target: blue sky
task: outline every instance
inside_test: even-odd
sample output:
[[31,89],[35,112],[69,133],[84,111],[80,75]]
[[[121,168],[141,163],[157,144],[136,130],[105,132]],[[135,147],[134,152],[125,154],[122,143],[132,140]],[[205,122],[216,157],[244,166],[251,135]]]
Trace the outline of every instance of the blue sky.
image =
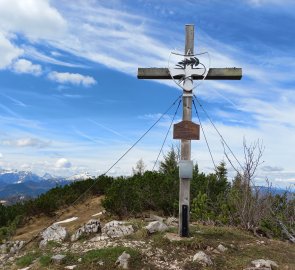
[[[0,0],[0,165],[2,169],[31,170],[41,175],[47,172],[57,175],[67,175],[87,171],[95,175],[102,173],[136,140],[182,92],[173,82],[137,80],[137,67],[166,67],[171,50],[182,50],[184,42],[184,24],[195,24],[195,51],[200,52],[209,51],[211,60],[211,67],[243,67],[243,77],[242,81],[205,81],[195,89],[195,93],[209,113],[220,131],[239,159],[243,161],[243,139],[250,143],[260,139],[265,147],[262,164],[257,172],[256,183],[264,183],[266,177],[276,186],[289,186],[295,184],[294,152],[295,136],[295,78],[295,27],[294,1],[282,0],[197,1],[111,0],[107,1],[91,0],[70,1],[62,0]],[[148,169],[152,168],[169,125],[175,109],[169,115],[111,171],[111,175],[130,174],[137,161],[142,157]],[[192,157],[204,172],[213,172],[213,166],[203,138],[193,142]],[[219,138],[206,118],[201,114],[205,129],[216,163],[224,159],[223,149]],[[174,142],[171,133],[164,149],[164,154]],[[182,114],[179,110],[176,121],[180,120]],[[230,176],[235,173],[229,168]]]

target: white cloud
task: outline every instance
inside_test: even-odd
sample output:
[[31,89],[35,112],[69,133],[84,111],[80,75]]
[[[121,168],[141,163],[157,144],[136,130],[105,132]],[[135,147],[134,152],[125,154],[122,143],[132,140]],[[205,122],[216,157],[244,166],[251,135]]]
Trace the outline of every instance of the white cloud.
[[70,168],[72,165],[70,161],[65,158],[61,158],[57,160],[55,164],[55,167],[58,168]]
[[64,84],[64,83],[68,83],[76,85],[90,86],[96,84],[96,80],[93,77],[87,76],[82,75],[78,73],[73,73],[63,72],[65,73],[53,71],[48,74],[48,78],[51,80]]
[[4,34],[0,32],[0,69],[4,69],[8,67],[12,62],[13,60],[17,58],[22,54],[23,54],[23,50],[19,48],[18,48],[9,41],[10,40],[6,38]]
[[[25,52],[25,49],[19,47],[13,44],[12,40],[18,38],[15,34],[20,33],[33,40],[42,39],[49,39],[60,38],[65,34],[67,27],[66,21],[62,17],[56,9],[51,6],[49,0],[0,0],[0,69],[5,69],[12,65],[13,61],[14,61]],[[34,65],[26,60],[22,59],[13,64],[12,68],[15,72],[24,73],[31,73],[39,76],[41,72],[41,67],[38,65]]]
[[[31,46],[27,45],[21,47],[26,51],[24,53],[28,58],[47,63],[57,65],[68,67],[86,67],[80,64],[74,64],[59,60],[55,58],[49,56],[48,53],[39,51],[35,48]],[[52,52],[51,55],[55,57],[60,57],[61,55],[61,54]]]
[[3,139],[2,144],[7,146],[22,147],[29,147],[42,148],[47,147],[50,143],[51,142],[41,140],[37,138],[33,138],[27,137],[29,138],[22,138],[14,140],[15,139],[4,140]]
[[17,61],[12,64],[12,70],[17,73],[25,73],[32,74],[37,76],[41,75],[42,71],[42,70],[41,66],[37,64],[33,64],[32,62],[25,59],[18,59]]
[[66,30],[67,25],[66,22],[55,8],[51,6],[49,0],[0,0],[0,28],[7,32],[12,32],[21,33],[25,35],[30,38],[36,39],[43,38],[57,38],[61,36]]
[[3,154],[1,152],[0,154],[0,158],[3,158]]
[[[97,62],[122,72],[135,74],[138,64],[143,64],[148,66],[166,64],[169,53],[168,45],[157,40],[149,36],[148,33],[152,28],[147,28],[144,22],[149,21],[147,18],[111,8],[106,8],[100,2],[86,1],[77,1],[69,3],[59,2],[59,7],[68,22],[68,32],[63,39],[55,39],[48,42],[57,48],[92,61]],[[159,29],[155,27],[152,32],[157,34]]]

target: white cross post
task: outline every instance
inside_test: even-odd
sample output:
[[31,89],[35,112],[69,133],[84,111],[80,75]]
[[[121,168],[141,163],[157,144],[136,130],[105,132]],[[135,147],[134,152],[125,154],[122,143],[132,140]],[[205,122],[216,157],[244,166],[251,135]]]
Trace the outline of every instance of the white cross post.
[[181,159],[179,167],[180,173],[179,206],[179,235],[182,237],[189,237],[189,224],[190,202],[190,180],[192,177],[192,172],[193,168],[191,160],[191,140],[199,139],[199,126],[193,123],[192,122],[192,100],[193,80],[240,80],[242,77],[242,68],[210,68],[207,74],[197,74],[195,68],[186,61],[190,60],[194,53],[194,25],[189,24],[185,26],[186,33],[183,65],[181,69],[177,68],[172,69],[164,68],[138,68],[138,79],[166,79],[181,80],[181,86],[183,89],[183,121],[175,125],[174,126],[174,139],[181,139]]

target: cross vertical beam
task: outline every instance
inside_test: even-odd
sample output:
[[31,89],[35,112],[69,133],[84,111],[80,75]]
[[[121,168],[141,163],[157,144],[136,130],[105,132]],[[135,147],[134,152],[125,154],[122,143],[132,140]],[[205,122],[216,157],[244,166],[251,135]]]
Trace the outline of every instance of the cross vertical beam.
[[[234,67],[230,68],[209,68],[207,75],[202,75],[192,72],[193,67],[189,70],[190,67],[185,67],[183,69],[175,68],[180,71],[179,75],[177,72],[173,75],[173,70],[166,68],[138,68],[137,79],[165,79],[182,80],[183,84],[182,88],[189,90],[187,91],[183,90],[182,100],[183,98],[183,121],[174,125],[173,138],[177,139],[181,139],[181,158],[179,167],[180,171],[179,208],[179,235],[186,238],[189,234],[189,223],[190,201],[190,180],[192,177],[191,146],[191,140],[199,140],[199,129],[196,124],[192,123],[192,96],[193,80],[241,80],[242,76],[242,68],[238,68]],[[194,25],[186,25],[185,30],[186,28],[185,48],[184,55],[185,60],[189,59],[194,52]],[[188,77],[186,71],[191,71]]]
[[[190,180],[180,178],[179,191],[179,235],[182,237],[188,237],[189,233],[189,223],[190,201]],[[186,25],[185,28],[186,32],[185,41],[185,48],[184,55],[192,55],[194,52],[194,25]],[[183,89],[183,114],[182,121],[192,121],[192,97],[190,94],[189,96],[185,95],[185,91]],[[181,160],[191,160],[191,140],[181,139]],[[192,84],[192,80],[186,79],[185,84]]]

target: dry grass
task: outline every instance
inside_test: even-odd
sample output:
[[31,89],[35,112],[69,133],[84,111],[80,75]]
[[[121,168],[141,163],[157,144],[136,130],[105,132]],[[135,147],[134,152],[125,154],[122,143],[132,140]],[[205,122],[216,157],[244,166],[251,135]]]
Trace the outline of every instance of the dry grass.
[[[101,203],[103,196],[99,196],[101,197],[97,197],[89,198],[81,203],[76,205],[75,207],[71,206],[65,209],[60,210],[55,213],[58,215],[64,211],[63,215],[59,219],[58,221],[64,220],[73,217],[78,217],[78,219],[74,221],[68,223],[60,224],[64,227],[71,233],[73,232],[92,218],[102,219],[107,217],[103,216],[91,217],[95,214],[103,211]],[[25,225],[17,230],[13,240],[26,240],[26,241],[30,239],[44,229],[51,225],[54,220],[54,217],[51,218],[47,216],[41,215],[43,216],[35,217],[31,218]]]
[[[183,269],[196,269],[217,270],[225,269],[234,270],[243,269],[250,264],[252,260],[261,259],[269,259],[277,262],[281,269],[295,270],[295,245],[293,244],[277,240],[272,240],[265,238],[257,238],[247,232],[234,227],[221,227],[197,225],[198,226],[191,226],[191,238],[186,239],[179,241],[171,242],[165,238],[165,233],[159,234],[153,236],[153,244],[155,248],[160,248],[164,250],[169,254],[179,261],[183,261]],[[203,250],[210,255],[214,263],[214,265],[210,267],[204,267],[192,262],[192,260],[185,262],[183,258],[191,257],[199,250]],[[212,251],[220,244],[222,244],[229,249],[226,252],[218,254]],[[174,230],[175,234],[177,231],[175,228]]]

